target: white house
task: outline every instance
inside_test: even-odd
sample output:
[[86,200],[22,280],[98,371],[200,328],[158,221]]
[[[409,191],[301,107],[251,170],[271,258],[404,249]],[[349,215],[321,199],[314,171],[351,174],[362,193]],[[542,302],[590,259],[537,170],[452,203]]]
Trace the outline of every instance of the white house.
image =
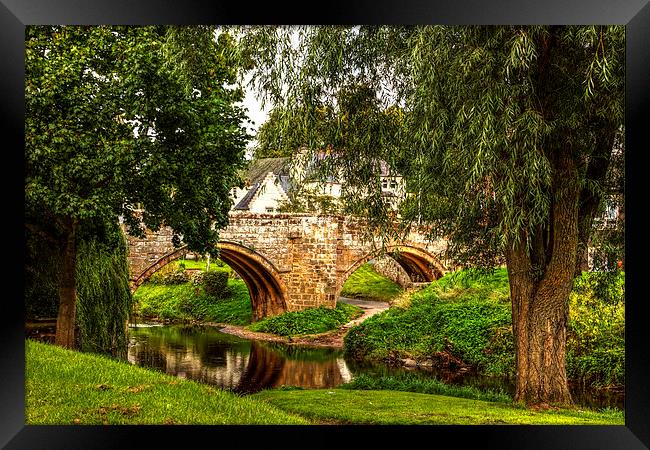
[[231,194],[234,200],[232,212],[243,211],[257,213],[276,213],[281,203],[290,201],[288,195],[290,182],[289,171],[289,164],[290,158],[265,158],[251,161],[244,178],[246,185],[243,189],[235,188]]
[[[335,205],[340,205],[345,182],[341,176],[335,175],[320,179],[314,176],[319,163],[327,158],[329,153],[325,151],[310,152],[303,148],[292,158],[264,158],[251,161],[244,177],[247,185],[242,189],[236,188],[231,192],[234,201],[233,212],[242,211],[258,213],[276,213],[280,207],[288,204],[292,193],[301,198],[317,198],[331,202]],[[390,166],[384,161],[379,160],[377,166],[378,172],[378,182],[381,186],[382,195],[395,209],[405,195],[404,183],[401,176],[391,171]]]

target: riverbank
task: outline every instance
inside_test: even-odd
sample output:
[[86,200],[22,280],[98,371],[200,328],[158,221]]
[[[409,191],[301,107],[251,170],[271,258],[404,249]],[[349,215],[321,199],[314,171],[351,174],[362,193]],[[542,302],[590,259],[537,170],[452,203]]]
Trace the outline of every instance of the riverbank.
[[530,410],[503,403],[410,392],[334,389],[307,390],[288,388],[273,389],[242,397],[204,384],[171,376],[98,355],[81,353],[26,340],[26,421],[28,425],[44,424],[55,425],[86,424],[104,425],[139,424],[555,424],[624,425],[622,411],[599,412],[576,409],[541,411]]
[[[432,366],[472,370],[481,375],[514,377],[515,365],[508,277],[506,269],[497,269],[493,273],[472,279],[466,272],[448,274],[424,289],[413,293],[405,302],[367,320],[350,331],[345,340],[345,355],[360,361],[392,361],[414,366]],[[577,278],[569,298],[569,320],[567,326],[567,375],[571,381],[593,387],[622,389],[624,381],[625,351],[625,322],[624,273],[607,277],[603,274],[592,272]]]
[[344,338],[350,328],[359,324],[368,318],[373,316],[389,308],[389,304],[385,302],[360,300],[341,297],[338,301],[362,308],[362,315],[354,319],[337,329],[322,333],[310,335],[305,335],[294,337],[287,337],[274,334],[253,331],[248,329],[244,326],[221,323],[207,322],[203,324],[218,327],[220,331],[243,338],[271,342],[276,342],[291,345],[300,345],[318,347],[325,347],[342,349],[344,344]]

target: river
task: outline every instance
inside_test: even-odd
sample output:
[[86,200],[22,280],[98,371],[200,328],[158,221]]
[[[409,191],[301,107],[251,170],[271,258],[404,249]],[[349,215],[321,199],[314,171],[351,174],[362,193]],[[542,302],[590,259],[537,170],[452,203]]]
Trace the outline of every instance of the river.
[[[304,388],[333,388],[349,381],[356,375],[363,374],[374,376],[403,374],[409,372],[425,378],[435,377],[449,383],[459,385],[469,385],[514,393],[513,382],[504,378],[484,377],[445,372],[433,369],[409,369],[401,367],[391,367],[385,364],[361,364],[345,357],[342,350],[330,348],[318,348],[265,342],[245,339],[220,332],[219,328],[207,326],[157,325],[140,324],[129,328],[128,362],[139,366],[151,368],[183,378],[191,379],[243,394],[258,392],[263,389],[287,386],[296,386]],[[593,408],[614,407],[624,409],[622,392],[585,389],[574,385],[571,392],[577,405]]]

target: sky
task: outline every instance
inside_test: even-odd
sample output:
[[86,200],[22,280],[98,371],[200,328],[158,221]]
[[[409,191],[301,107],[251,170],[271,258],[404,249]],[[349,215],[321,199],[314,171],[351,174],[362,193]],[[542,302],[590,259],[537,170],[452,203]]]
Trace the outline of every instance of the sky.
[[248,109],[248,115],[250,119],[255,123],[248,126],[251,127],[256,131],[259,129],[260,125],[264,123],[268,116],[268,111],[262,108],[261,103],[256,99],[254,94],[251,89],[246,89],[245,97],[243,102],[243,106]]

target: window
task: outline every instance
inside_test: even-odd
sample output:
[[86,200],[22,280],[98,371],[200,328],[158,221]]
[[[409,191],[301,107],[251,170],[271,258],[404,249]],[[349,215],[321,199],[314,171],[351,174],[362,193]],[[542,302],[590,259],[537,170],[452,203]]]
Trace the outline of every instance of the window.
[[384,179],[383,181],[382,179],[382,188],[387,188],[388,186],[388,180]]
[[394,189],[397,187],[397,182],[395,180],[391,180],[390,182],[390,186],[393,190]]
[[610,202],[607,206],[605,213],[605,218],[609,220],[613,220],[617,219],[618,215],[618,209],[616,205],[611,203]]
[[270,207],[266,207],[265,210],[265,212],[269,213],[273,213],[274,212],[274,208]]

